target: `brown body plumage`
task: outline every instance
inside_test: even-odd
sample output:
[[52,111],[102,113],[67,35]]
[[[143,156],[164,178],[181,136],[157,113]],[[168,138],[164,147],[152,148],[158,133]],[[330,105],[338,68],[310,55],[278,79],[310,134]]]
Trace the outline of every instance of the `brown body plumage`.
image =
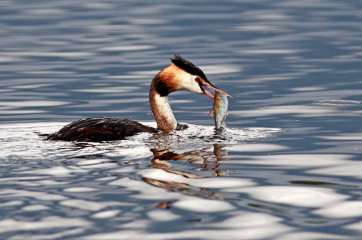
[[158,131],[154,128],[143,125],[137,122],[126,119],[108,118],[88,118],[75,121],[65,126],[57,132],[48,136],[49,140],[77,141],[81,141],[96,142],[103,141],[120,140],[125,138],[125,137],[134,135],[140,132],[148,132],[152,133]]

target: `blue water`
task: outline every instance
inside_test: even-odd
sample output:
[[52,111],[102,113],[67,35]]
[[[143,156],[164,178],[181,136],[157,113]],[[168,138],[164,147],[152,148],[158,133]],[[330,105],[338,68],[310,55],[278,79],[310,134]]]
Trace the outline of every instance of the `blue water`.
[[[210,1],[204,2],[184,1],[95,1],[91,0],[31,1],[2,0],[0,6],[0,239],[137,239],[359,239],[362,233],[362,181],[361,177],[362,159],[362,62],[362,4],[358,1]],[[190,130],[175,136],[142,135],[120,142],[90,144],[45,141],[38,133],[51,133],[72,120],[87,117],[124,117],[149,123],[153,121],[148,102],[149,82],[176,52],[201,67],[211,81],[231,94],[228,123],[229,131],[224,139],[213,139],[213,119],[207,114],[213,105],[206,97],[185,92],[171,94],[170,99],[177,120],[191,124]]]

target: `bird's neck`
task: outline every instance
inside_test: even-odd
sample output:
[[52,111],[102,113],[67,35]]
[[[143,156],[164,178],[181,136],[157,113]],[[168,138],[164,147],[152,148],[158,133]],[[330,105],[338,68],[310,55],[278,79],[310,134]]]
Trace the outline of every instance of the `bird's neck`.
[[158,129],[159,129],[164,132],[169,133],[176,129],[177,125],[177,122],[173,113],[171,107],[168,102],[168,97],[166,96],[161,96],[159,92],[156,89],[155,83],[152,83],[149,95],[152,113],[153,113]]

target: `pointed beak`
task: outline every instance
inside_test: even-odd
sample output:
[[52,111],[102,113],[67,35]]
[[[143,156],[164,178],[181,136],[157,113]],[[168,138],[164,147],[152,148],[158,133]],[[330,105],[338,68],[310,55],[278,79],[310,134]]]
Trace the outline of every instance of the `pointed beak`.
[[223,90],[216,87],[207,82],[202,82],[200,85],[201,88],[203,92],[202,94],[208,97],[213,100],[216,93],[216,92],[220,92],[224,94],[229,97],[232,97],[228,93]]

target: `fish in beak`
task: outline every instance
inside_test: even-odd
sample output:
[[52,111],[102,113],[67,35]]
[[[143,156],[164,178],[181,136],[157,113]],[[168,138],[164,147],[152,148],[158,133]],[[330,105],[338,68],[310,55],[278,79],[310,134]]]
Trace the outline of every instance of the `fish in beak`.
[[214,103],[213,110],[214,116],[215,130],[220,132],[221,134],[222,129],[225,129],[226,127],[226,119],[228,115],[228,97],[227,95],[217,91],[214,97]]

